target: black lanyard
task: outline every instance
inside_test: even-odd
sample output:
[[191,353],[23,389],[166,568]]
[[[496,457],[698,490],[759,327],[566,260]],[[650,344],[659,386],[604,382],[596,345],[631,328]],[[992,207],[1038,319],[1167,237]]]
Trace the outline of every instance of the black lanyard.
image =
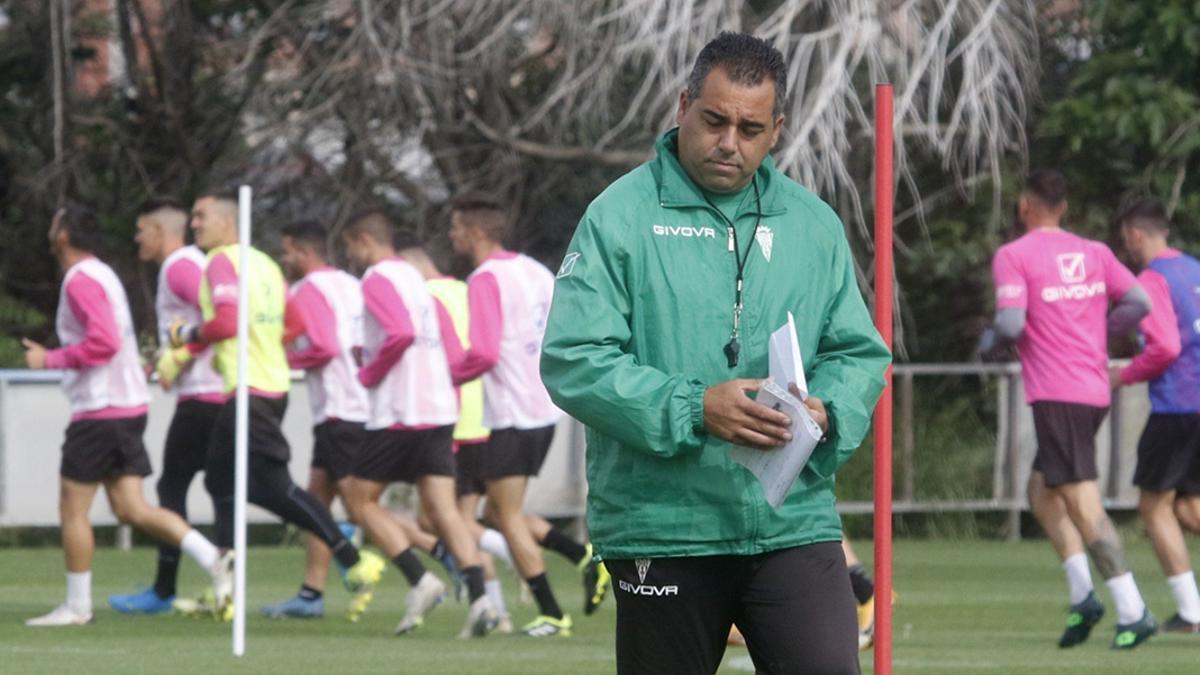
[[[735,301],[733,307],[732,329],[730,339],[723,349],[729,368],[737,367],[740,348],[739,338],[740,318],[743,309],[742,298],[744,279],[744,269],[750,257],[751,250],[757,237],[752,236],[745,249],[745,254],[741,255],[735,222],[730,220],[726,215],[709,200],[708,195],[704,194],[705,201],[726,221],[729,235],[736,262],[735,289]],[[756,219],[753,231],[756,236],[761,221],[761,199],[755,176],[752,180],[756,203]],[[735,211],[735,220],[737,215]]]

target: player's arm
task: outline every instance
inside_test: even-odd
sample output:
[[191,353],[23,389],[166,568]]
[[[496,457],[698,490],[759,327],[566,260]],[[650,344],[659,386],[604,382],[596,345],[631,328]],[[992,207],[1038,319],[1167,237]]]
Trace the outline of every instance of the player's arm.
[[[292,331],[299,333],[284,341],[294,346],[286,351],[289,367],[297,369],[313,369],[323,367],[338,355],[341,351],[337,333],[337,321],[336,316],[326,297],[311,283],[303,283],[297,291],[288,298],[286,313],[291,316]],[[306,340],[298,340],[301,334]],[[297,347],[297,343],[304,343]]]
[[1016,261],[1007,249],[1000,249],[993,261],[993,278],[996,291],[996,313],[991,327],[981,336],[977,352],[985,355],[995,350],[1004,348],[1016,342],[1024,331],[1026,320],[1027,294],[1027,284]]
[[460,365],[465,356],[465,353],[449,312],[439,298],[434,297],[442,343],[452,375],[456,367]]
[[358,379],[363,386],[370,388],[379,384],[395,364],[399,362],[405,351],[415,341],[415,330],[408,310],[398,292],[386,278],[377,274],[371,274],[363,281],[362,286],[364,301],[364,310],[370,314],[385,335],[384,339],[373,359],[359,368]]
[[1138,282],[1136,277],[1120,262],[1106,245],[1097,243],[1100,257],[1104,264],[1105,282],[1108,297],[1114,304],[1107,320],[1107,327],[1109,336],[1118,336],[1127,334],[1133,330],[1143,318],[1151,312],[1151,301],[1145,290]]
[[468,283],[469,329],[470,347],[464,351],[457,363],[451,362],[451,375],[455,384],[460,384],[477,378],[494,367],[499,360],[503,320],[498,282],[493,274],[487,272],[472,276]]
[[187,345],[194,351],[207,345],[236,337],[237,331],[238,291],[238,279],[237,272],[227,253],[213,257],[204,272],[205,281],[211,290],[211,299],[213,306],[213,316],[206,322],[198,326],[177,322],[170,327],[170,336],[172,346],[177,347]]
[[1139,328],[1145,342],[1143,350],[1124,369],[1119,369],[1114,384],[1126,385],[1155,379],[1163,373],[1178,357],[1181,351],[1181,343],[1175,311],[1171,302],[1168,284],[1161,274],[1147,268],[1138,277],[1151,303],[1151,311],[1141,321]]
[[[858,287],[849,245],[844,236],[838,236],[828,272],[835,283],[827,314],[822,319],[822,330],[807,378],[810,397],[823,401],[829,421],[824,440],[814,451],[806,467],[822,478],[830,477],[848,460],[861,443],[870,426],[873,411],[884,386],[884,374],[891,361],[891,355],[875,328]],[[841,222],[837,221],[836,233],[843,232]],[[828,217],[837,220],[831,211]]]
[[[112,359],[120,349],[121,342],[114,312],[107,296],[99,282],[83,274],[76,274],[68,284],[66,294],[70,310],[85,329],[85,337],[79,342],[62,348],[45,351],[41,365],[29,363],[30,367],[42,367],[52,369],[80,369],[102,365]],[[27,341],[26,346],[31,348],[35,343]]]
[[706,435],[704,412],[705,383],[638,363],[636,358],[621,348],[631,340],[629,292],[625,285],[624,252],[618,242],[616,228],[601,228],[590,213],[581,222],[568,249],[566,261],[556,280],[540,364],[543,381],[557,406],[588,426],[628,446],[658,456],[669,457],[701,449]]

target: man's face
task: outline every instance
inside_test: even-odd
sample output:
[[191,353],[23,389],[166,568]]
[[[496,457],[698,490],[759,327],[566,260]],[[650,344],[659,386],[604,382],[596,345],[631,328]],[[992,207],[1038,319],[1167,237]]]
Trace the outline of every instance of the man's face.
[[291,279],[299,279],[303,277],[305,267],[304,263],[307,250],[305,246],[299,245],[291,236],[283,236],[281,241],[282,249],[281,262],[285,272]]
[[371,262],[369,255],[369,246],[367,242],[367,236],[362,233],[355,235],[347,234],[343,235],[343,243],[345,247],[346,254],[353,267],[361,271],[366,269],[370,266]]
[[460,255],[468,255],[471,251],[472,233],[474,229],[460,211],[455,211],[451,213],[450,222],[450,226],[448,234],[453,250]]
[[1122,225],[1120,229],[1123,246],[1127,253],[1133,258],[1140,263],[1145,263],[1142,259],[1142,251],[1144,240],[1144,233],[1138,228],[1127,225]]
[[678,144],[679,161],[690,177],[704,189],[714,192],[735,192],[748,185],[761,162],[777,141],[782,127],[783,116],[774,117],[775,85],[768,77],[757,85],[749,86],[734,83],[723,68],[717,67],[709,71],[697,99],[689,100],[686,90],[681,93],[677,119],[679,127]]
[[227,215],[215,198],[207,196],[199,199],[194,204],[191,216],[190,226],[194,233],[196,246],[207,251],[227,243],[226,239],[232,234],[235,224]]
[[161,252],[163,243],[163,235],[162,226],[156,221],[145,216],[137,218],[136,227],[137,231],[134,240],[138,247],[138,258],[144,262],[151,262],[156,260]]

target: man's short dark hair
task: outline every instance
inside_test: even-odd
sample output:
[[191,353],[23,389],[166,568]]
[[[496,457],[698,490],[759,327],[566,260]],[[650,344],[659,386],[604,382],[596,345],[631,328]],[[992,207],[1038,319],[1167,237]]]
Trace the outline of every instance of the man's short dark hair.
[[1164,234],[1168,232],[1170,224],[1166,206],[1161,200],[1151,197],[1143,197],[1135,200],[1122,209],[1117,219],[1118,225],[1122,227],[1133,227],[1154,234]]
[[163,210],[172,210],[185,213],[187,212],[178,201],[170,197],[158,196],[149,199],[140,205],[137,211],[136,216],[140,218],[157,212]]
[[239,192],[235,189],[224,187],[216,187],[203,191],[197,198],[212,198],[219,201],[228,201],[238,205],[239,201]]
[[1026,176],[1022,191],[1032,196],[1046,206],[1052,208],[1060,206],[1067,200],[1068,190],[1066,178],[1061,172],[1051,169],[1037,169],[1032,171]]
[[485,232],[493,241],[502,242],[508,234],[508,213],[504,203],[489,194],[481,192],[468,192],[456,196],[451,203],[451,211],[459,213],[468,220],[471,226],[479,228]]
[[327,258],[327,233],[324,227],[318,222],[314,220],[300,220],[291,222],[283,226],[280,231],[282,236],[291,238],[296,243],[310,248],[323,258]]
[[89,253],[95,253],[99,250],[101,235],[99,228],[99,224],[94,211],[88,206],[73,202],[69,202],[59,211],[58,228],[67,234],[68,242],[71,247]]
[[699,98],[704,83],[711,70],[718,67],[722,68],[734,83],[746,86],[756,86],[768,78],[773,81],[775,88],[774,116],[782,114],[786,96],[787,68],[782,54],[767,41],[747,34],[726,31],[721,33],[699,52],[687,81],[687,94],[690,102]]
[[394,229],[388,215],[380,208],[373,207],[355,213],[348,221],[342,235],[351,238],[356,238],[362,234],[366,234],[378,243],[393,246],[395,238]]

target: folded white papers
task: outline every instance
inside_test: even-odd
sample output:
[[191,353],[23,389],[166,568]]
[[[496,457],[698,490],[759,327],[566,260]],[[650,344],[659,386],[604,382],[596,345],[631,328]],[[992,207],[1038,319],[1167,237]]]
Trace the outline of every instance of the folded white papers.
[[779,449],[765,450],[734,446],[730,450],[731,457],[757,477],[769,504],[774,508],[779,508],[807,462],[823,434],[804,404],[787,390],[788,383],[796,383],[802,398],[807,397],[807,387],[796,335],[793,316],[789,312],[787,323],[772,334],[769,347],[769,368],[771,377],[758,392],[757,402],[784,413],[791,419],[792,440]]

